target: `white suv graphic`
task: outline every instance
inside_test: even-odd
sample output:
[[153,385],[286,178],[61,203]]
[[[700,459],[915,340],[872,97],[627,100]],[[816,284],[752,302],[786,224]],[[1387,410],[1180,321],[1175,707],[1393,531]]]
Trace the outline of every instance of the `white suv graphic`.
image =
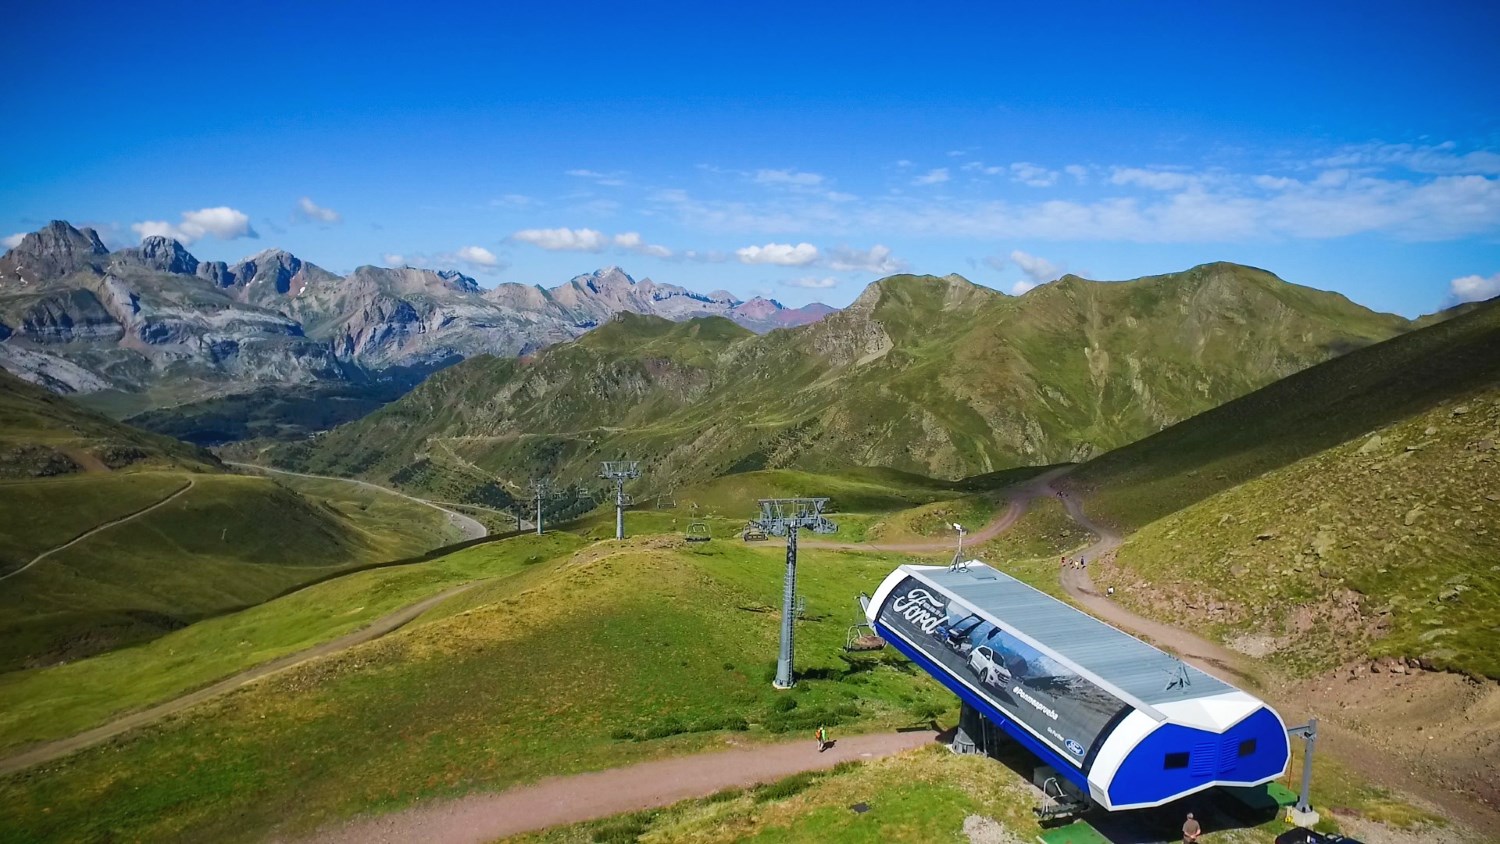
[[980,681],[984,684],[999,688],[1003,686],[1012,676],[1011,672],[1004,666],[1001,660],[989,646],[980,646],[973,649],[969,654],[968,665]]

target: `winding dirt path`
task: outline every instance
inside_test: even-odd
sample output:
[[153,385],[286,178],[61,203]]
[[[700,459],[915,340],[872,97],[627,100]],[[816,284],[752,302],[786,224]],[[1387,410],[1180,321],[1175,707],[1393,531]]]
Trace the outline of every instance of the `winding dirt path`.
[[[1045,495],[1055,495],[1050,483],[1070,470],[1071,465],[1053,469],[1005,490],[1008,505],[1005,511],[978,530],[965,535],[965,544],[977,546],[994,539],[1014,525],[1027,511],[1032,500]],[[868,550],[901,553],[933,553],[950,551],[955,547],[953,538],[946,537],[940,539],[901,543],[839,542],[799,538],[799,546],[830,550]]]
[[735,787],[747,787],[807,771],[828,769],[843,761],[880,758],[935,742],[939,734],[925,730],[838,738],[832,748],[820,754],[811,740],[747,747],[644,762],[603,771],[547,778],[536,783],[491,794],[473,795],[448,801],[423,803],[397,813],[357,820],[321,831],[305,839],[277,839],[336,844],[392,844],[408,842],[427,844],[479,844],[522,833],[657,807]]
[[[1500,815],[1463,793],[1446,789],[1395,759],[1326,713],[1317,713],[1314,702],[1301,698],[1295,686],[1273,678],[1263,679],[1254,668],[1256,661],[1183,629],[1140,616],[1098,592],[1086,569],[1062,568],[1060,581],[1066,593],[1096,617],[1175,653],[1185,661],[1234,685],[1251,688],[1276,707],[1289,724],[1301,723],[1313,715],[1321,716],[1319,749],[1340,761],[1345,767],[1400,793],[1416,797],[1477,832],[1485,840],[1500,840]],[[1070,519],[1099,538],[1080,553],[1088,560],[1096,560],[1122,546],[1122,536],[1088,518],[1078,497],[1070,494],[1062,499]],[[1470,840],[1466,831],[1450,837],[1455,841]]]
[[479,539],[489,535],[488,528],[475,519],[434,502],[407,494],[391,488],[356,479],[302,473],[255,464],[225,461],[229,465],[258,471],[313,479],[339,481],[394,495],[432,508],[447,514],[450,523],[463,534],[465,540]]
[[162,499],[143,508],[94,527],[63,544],[43,552],[18,569],[0,576],[0,582],[20,574],[53,554],[64,550],[101,532],[149,513],[169,503],[193,488],[195,484],[194,479],[189,478],[184,486],[174,491]]
[[258,665],[198,690],[160,704],[118,718],[101,726],[67,738],[36,745],[20,753],[0,759],[0,776],[53,760],[181,711],[202,702],[227,693],[264,677],[314,659],[336,653],[391,633],[445,600],[473,588],[483,581],[475,581],[448,589],[382,617],[365,627],[328,642]]

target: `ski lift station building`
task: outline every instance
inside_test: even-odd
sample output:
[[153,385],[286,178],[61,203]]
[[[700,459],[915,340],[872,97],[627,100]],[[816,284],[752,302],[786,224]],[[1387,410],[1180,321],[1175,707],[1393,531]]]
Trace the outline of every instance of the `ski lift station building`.
[[1282,718],[1262,701],[1066,604],[976,560],[966,567],[903,565],[886,578],[866,606],[866,615],[878,634],[1107,811],[1157,806],[1214,786],[1253,786],[1273,781],[1285,772],[1290,757],[1290,742]]

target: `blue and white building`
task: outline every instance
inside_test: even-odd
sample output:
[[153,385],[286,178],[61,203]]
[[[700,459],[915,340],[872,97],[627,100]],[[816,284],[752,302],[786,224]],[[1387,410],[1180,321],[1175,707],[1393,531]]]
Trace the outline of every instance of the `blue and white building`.
[[1286,771],[1291,749],[1283,719],[1266,703],[1150,645],[976,560],[966,570],[912,565],[899,567],[882,582],[865,609],[875,632],[1108,811],[1157,806],[1215,786],[1253,786],[1273,781]]

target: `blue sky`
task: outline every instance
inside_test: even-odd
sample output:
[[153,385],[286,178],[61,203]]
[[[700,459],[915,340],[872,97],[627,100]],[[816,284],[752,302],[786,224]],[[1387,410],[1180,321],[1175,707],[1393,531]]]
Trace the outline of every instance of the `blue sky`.
[[431,2],[403,9],[370,3],[222,4],[28,4],[8,12],[6,126],[0,137],[0,234],[26,232],[55,217],[93,225],[115,246],[154,232],[180,236],[199,257],[233,260],[274,245],[336,271],[389,262],[461,268],[487,285],[507,281],[552,285],[605,264],[698,289],[845,305],[870,281],[894,271],[959,274],[1010,293],[1065,272],[1116,280],[1224,259],[1265,267],[1292,281],[1342,292],[1367,306],[1412,315],[1500,291],[1500,3],[1322,3],[1083,3],[1048,12],[1005,3],[845,4],[574,4],[555,10],[505,3],[489,10]]

